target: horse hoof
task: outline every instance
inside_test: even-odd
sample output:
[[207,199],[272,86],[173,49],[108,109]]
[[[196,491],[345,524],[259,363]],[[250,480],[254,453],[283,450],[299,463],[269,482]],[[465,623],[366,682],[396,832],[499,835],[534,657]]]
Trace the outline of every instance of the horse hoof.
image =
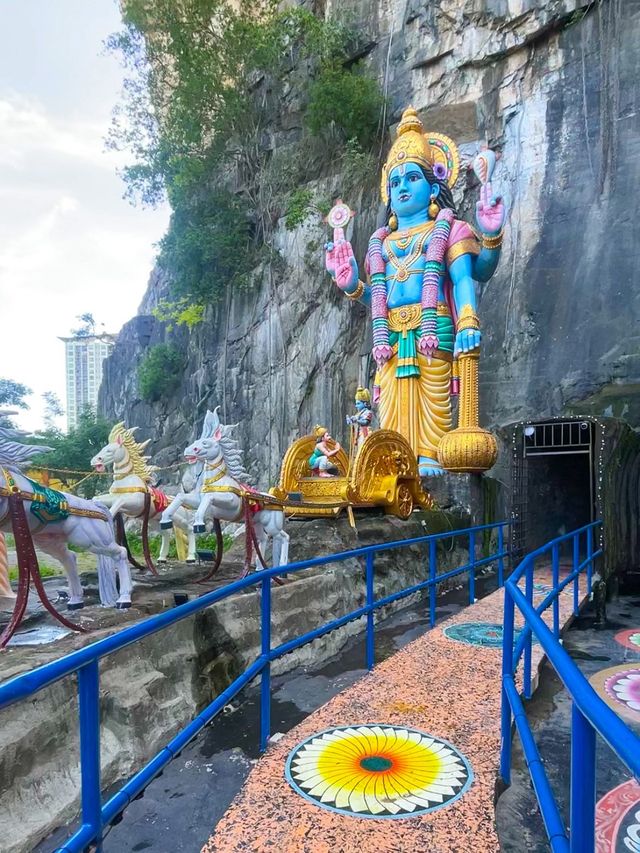
[[173,523],[170,521],[166,521],[164,522],[160,522],[159,526],[161,530],[169,530],[173,527]]
[[196,563],[196,560],[194,559],[187,559],[186,562],[186,564],[191,565]]
[[167,564],[167,560],[165,559],[157,559],[157,564],[161,565],[165,565]]
[[130,608],[131,606],[131,602],[125,602],[117,602],[116,605],[116,609],[121,610],[125,610]]
[[193,527],[193,531],[195,534],[204,533],[206,529],[204,524],[194,524]]
[[82,602],[79,602],[75,603],[69,603],[66,608],[70,611],[80,610],[80,609],[84,608],[84,603]]

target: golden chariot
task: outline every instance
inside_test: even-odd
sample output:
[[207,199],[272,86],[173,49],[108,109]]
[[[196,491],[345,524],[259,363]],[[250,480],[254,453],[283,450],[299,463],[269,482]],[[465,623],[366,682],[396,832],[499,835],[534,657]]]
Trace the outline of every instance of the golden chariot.
[[353,509],[382,507],[386,513],[407,520],[416,506],[427,510],[433,507],[433,499],[423,490],[415,457],[408,443],[399,433],[388,430],[374,430],[357,447],[352,433],[351,451],[348,455],[342,447],[331,460],[340,473],[326,478],[313,475],[308,461],[316,444],[315,435],[307,435],[297,440],[288,448],[283,461],[278,485],[271,489],[271,494],[281,502],[288,517],[337,517],[344,509],[353,525]]

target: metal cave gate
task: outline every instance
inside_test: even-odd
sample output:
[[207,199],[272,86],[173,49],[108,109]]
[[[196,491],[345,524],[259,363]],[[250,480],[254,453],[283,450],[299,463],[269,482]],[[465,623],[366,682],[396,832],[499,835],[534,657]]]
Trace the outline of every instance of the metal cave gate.
[[516,562],[546,541],[569,530],[588,524],[596,518],[595,472],[595,442],[596,422],[592,419],[567,418],[517,424],[512,430],[512,464],[511,505],[514,522],[512,529],[512,544],[513,558]]

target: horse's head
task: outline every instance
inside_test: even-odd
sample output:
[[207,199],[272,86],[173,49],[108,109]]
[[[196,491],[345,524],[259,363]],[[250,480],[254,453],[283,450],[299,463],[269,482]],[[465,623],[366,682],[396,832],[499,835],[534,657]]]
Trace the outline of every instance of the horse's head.
[[216,459],[221,455],[220,442],[222,435],[222,429],[218,414],[218,408],[213,411],[207,411],[204,422],[201,436],[184,450],[184,456],[187,462],[192,464],[198,461],[212,461]]
[[122,436],[118,436],[114,441],[104,446],[91,460],[90,465],[99,473],[104,473],[109,467],[122,462],[125,458],[127,451],[123,444]]

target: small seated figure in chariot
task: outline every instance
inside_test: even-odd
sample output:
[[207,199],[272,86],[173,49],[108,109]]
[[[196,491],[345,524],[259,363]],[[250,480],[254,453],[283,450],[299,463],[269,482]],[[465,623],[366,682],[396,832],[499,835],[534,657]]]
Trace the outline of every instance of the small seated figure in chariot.
[[309,465],[313,474],[324,478],[336,476],[340,473],[338,469],[331,460],[334,457],[341,451],[341,445],[332,438],[326,427],[318,425],[314,429],[314,433],[316,440],[316,444],[312,454],[309,458]]
[[346,417],[346,424],[352,427],[352,447],[357,448],[361,445],[371,432],[371,426],[373,419],[373,412],[371,404],[371,395],[367,388],[358,387],[355,396],[355,405],[356,413]]

